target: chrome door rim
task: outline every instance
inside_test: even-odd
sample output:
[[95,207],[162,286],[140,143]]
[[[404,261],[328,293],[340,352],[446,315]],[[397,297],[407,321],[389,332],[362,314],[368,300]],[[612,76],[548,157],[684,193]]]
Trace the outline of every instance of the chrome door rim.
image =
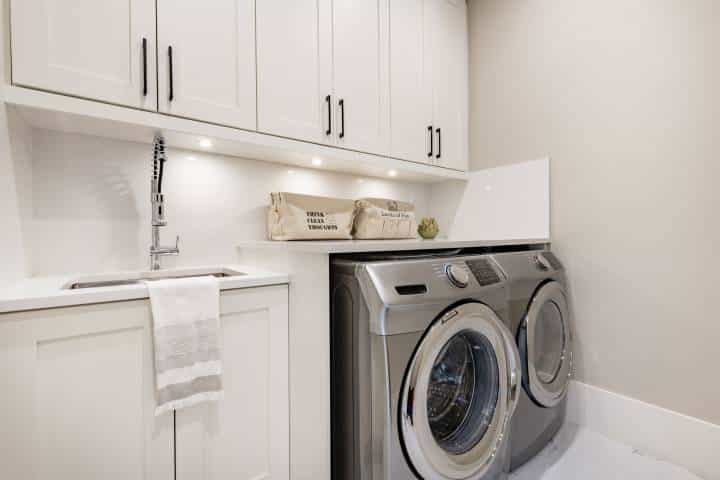
[[[525,336],[525,345],[521,345],[521,351],[525,352],[523,364],[527,366],[527,374],[523,382],[528,393],[541,406],[550,408],[555,406],[564,399],[567,393],[570,378],[572,374],[572,339],[569,322],[569,308],[565,290],[561,284],[552,280],[541,287],[531,301],[523,326],[526,331]],[[552,382],[546,384],[540,380],[533,360],[536,356],[535,345],[535,332],[538,316],[543,306],[550,302],[556,306],[560,313],[563,329],[563,350],[561,356],[561,365]]]
[[[400,428],[407,456],[412,465],[423,478],[430,479],[444,478],[457,480],[482,477],[492,465],[504,438],[517,402],[516,380],[519,376],[519,357],[509,331],[493,311],[482,303],[467,303],[448,312],[430,327],[421,341],[410,364],[402,389],[400,404]],[[492,421],[486,433],[472,449],[462,455],[452,455],[442,449],[433,436],[428,419],[427,404],[427,394],[431,371],[440,352],[449,340],[459,333],[468,330],[481,333],[491,344],[497,362],[499,387],[497,402]]]

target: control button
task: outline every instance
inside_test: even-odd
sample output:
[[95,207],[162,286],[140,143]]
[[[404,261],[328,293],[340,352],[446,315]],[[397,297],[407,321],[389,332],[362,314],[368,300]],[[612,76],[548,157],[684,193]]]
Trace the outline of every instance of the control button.
[[466,288],[469,284],[470,279],[468,271],[464,268],[458,265],[449,264],[445,268],[447,277],[452,284],[457,287],[462,288]]

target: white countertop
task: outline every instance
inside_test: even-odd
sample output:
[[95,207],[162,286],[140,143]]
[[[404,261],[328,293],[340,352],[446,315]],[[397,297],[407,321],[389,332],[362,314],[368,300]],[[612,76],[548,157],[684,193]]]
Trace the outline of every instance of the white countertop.
[[397,251],[408,251],[481,247],[497,247],[542,244],[549,243],[549,239],[535,239],[478,240],[460,240],[446,239],[424,240],[420,239],[386,240],[342,240],[288,241],[272,241],[268,240],[239,242],[237,247],[247,249],[285,249],[298,252],[325,254]]
[[[80,278],[102,279],[111,275],[69,275],[50,277],[29,278],[4,287],[0,287],[0,313],[4,313],[90,304],[142,299],[148,298],[149,294],[145,284],[138,284],[71,290],[63,287]],[[271,272],[245,266],[229,265],[185,268],[179,269],[168,269],[162,272],[166,273],[181,269],[184,273],[201,272],[210,269],[229,269],[245,273],[243,275],[219,278],[221,290],[237,289],[290,283],[288,274]]]

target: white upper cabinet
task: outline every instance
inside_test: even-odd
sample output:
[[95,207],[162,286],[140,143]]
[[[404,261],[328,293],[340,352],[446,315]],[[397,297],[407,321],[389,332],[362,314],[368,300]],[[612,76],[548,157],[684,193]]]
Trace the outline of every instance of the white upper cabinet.
[[[290,139],[310,143],[310,154],[325,155],[319,145],[465,171],[468,167],[468,50],[466,0],[211,0],[11,0],[12,84],[93,100],[159,112],[167,115],[263,133],[246,142],[253,148],[269,141],[281,158],[308,148],[286,141]],[[186,122],[186,133],[194,133],[196,125]],[[387,160],[387,169],[393,169],[393,160]]]
[[256,129],[255,18],[255,0],[214,0],[210,2],[200,2],[196,0],[158,0],[158,67],[159,103],[160,111],[169,114],[252,130]]
[[435,164],[445,167],[460,170],[468,170],[468,58],[466,5],[464,0],[430,0],[432,5],[431,16],[434,27],[432,31],[433,125],[435,131],[434,152]]
[[256,5],[258,85],[258,129],[262,132],[318,143],[331,143],[333,133],[331,117],[333,105],[331,77],[332,57],[332,45],[331,0],[261,0]]
[[431,144],[433,96],[430,48],[430,6],[428,0],[390,0],[390,60],[391,144],[390,156],[418,162],[433,163]]
[[260,131],[277,135],[371,153],[387,154],[389,139],[387,24],[387,0],[362,1],[352,0],[264,0],[257,5],[258,117]]
[[391,149],[391,156],[406,160],[428,163],[459,170],[468,170],[467,149],[468,136],[467,113],[468,93],[466,4],[464,0],[390,0],[390,19]]
[[286,286],[232,291],[224,293],[221,302],[221,327],[222,333],[221,352],[223,368],[222,380],[225,396],[223,400],[176,411],[177,446],[176,457],[177,480],[289,480],[289,405],[288,366],[288,291]]
[[15,84],[142,109],[156,110],[156,87],[155,0],[84,0],[62,1],[32,0],[11,0],[12,49],[12,79]]
[[387,154],[389,147],[389,125],[388,28],[387,0],[333,0],[333,90],[336,103],[335,117],[337,145],[346,148],[370,153]]

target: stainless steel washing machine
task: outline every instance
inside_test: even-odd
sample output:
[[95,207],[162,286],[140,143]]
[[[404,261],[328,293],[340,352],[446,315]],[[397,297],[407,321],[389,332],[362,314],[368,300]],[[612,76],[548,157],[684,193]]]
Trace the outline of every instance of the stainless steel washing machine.
[[521,365],[515,342],[504,322],[507,312],[507,283],[504,275],[492,258],[484,256],[394,256],[332,259],[332,324],[332,468],[334,480],[498,480],[506,478],[509,467],[509,428],[521,388]]
[[509,327],[515,336],[523,369],[522,392],[511,430],[511,471],[532,458],[547,445],[564,423],[566,408],[566,396],[573,369],[571,322],[571,311],[564,268],[553,252],[546,251],[499,254],[492,256],[508,277],[509,299]]

